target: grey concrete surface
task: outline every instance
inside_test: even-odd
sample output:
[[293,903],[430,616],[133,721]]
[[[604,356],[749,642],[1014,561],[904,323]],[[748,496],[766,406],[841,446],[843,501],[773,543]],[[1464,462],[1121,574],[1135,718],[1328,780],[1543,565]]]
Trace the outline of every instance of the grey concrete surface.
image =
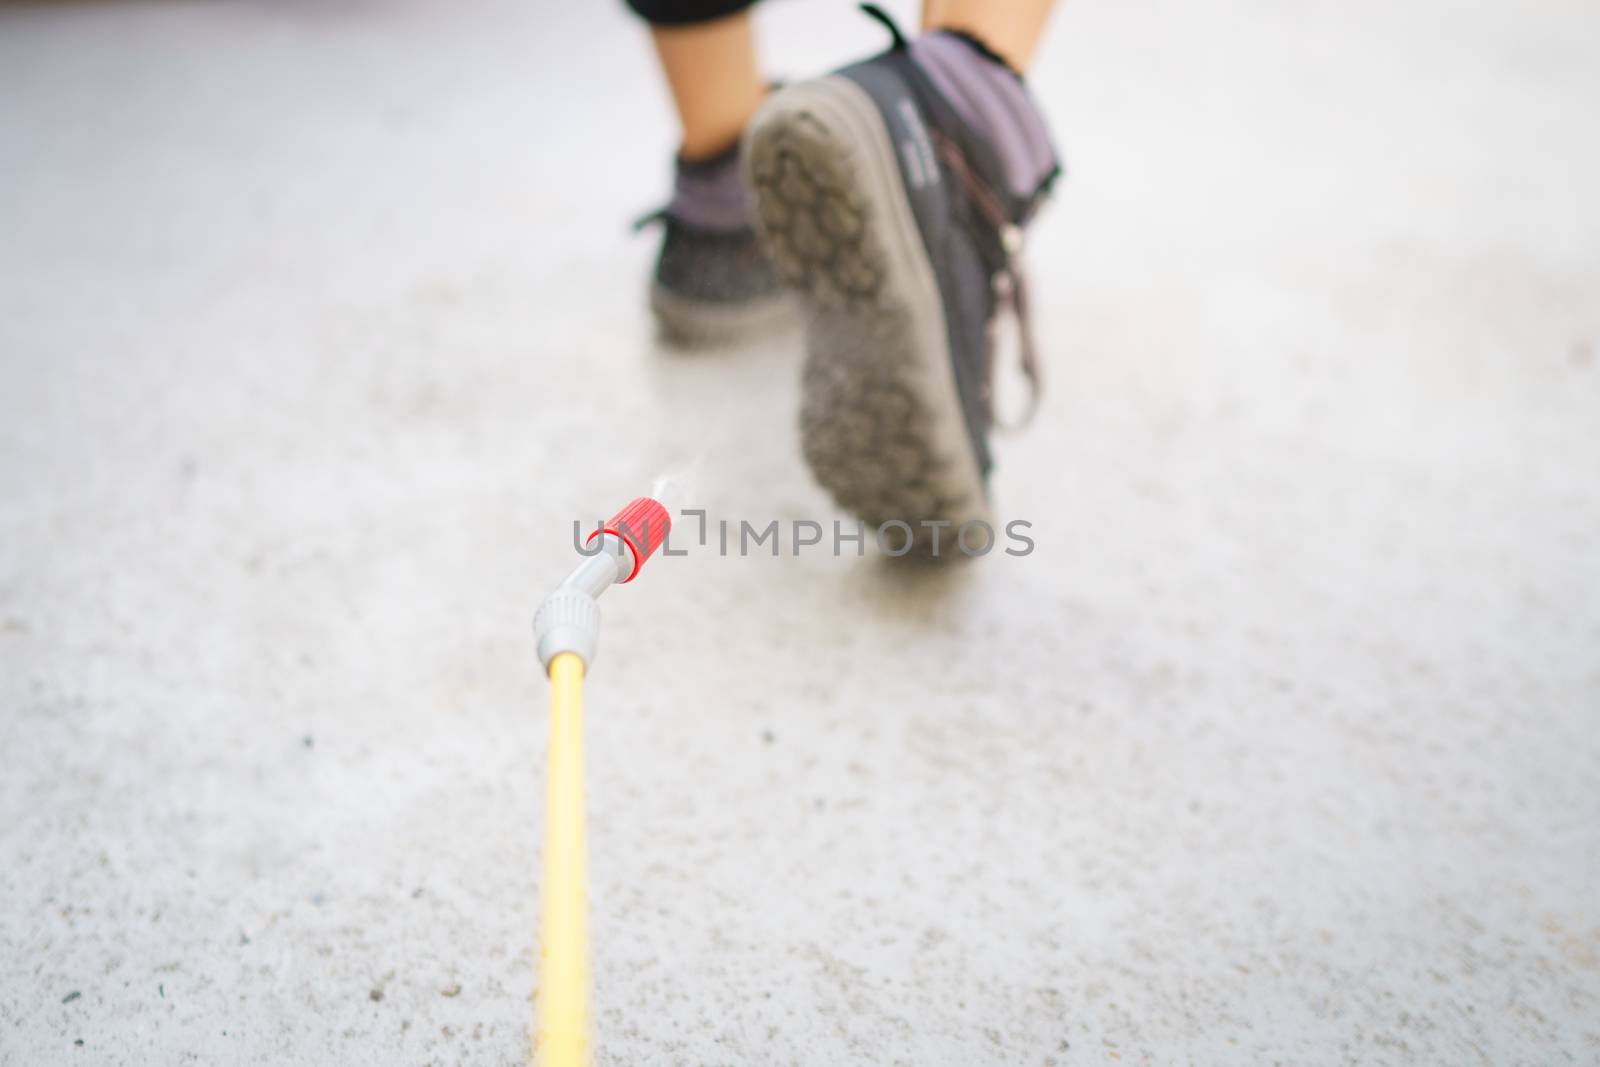
[[[1072,172],[1031,246],[1050,392],[1035,427],[1000,444],[999,513],[1032,522],[1038,550],[929,574],[830,554],[728,560],[700,550],[611,595],[588,710],[600,1064],[1594,1064],[1600,1060],[1600,23],[1591,3],[1155,3],[1067,5],[1035,74]],[[0,1064],[519,1064],[528,1046],[546,696],[527,629],[534,604],[570,562],[569,527],[697,459],[692,498],[719,519],[834,518],[795,454],[796,337],[692,359],[657,349],[641,297],[652,243],[625,225],[663,195],[672,131],[643,40],[616,4],[54,3],[0,9]],[[775,4],[763,17],[775,74],[802,75],[876,47],[879,32],[842,3]]]

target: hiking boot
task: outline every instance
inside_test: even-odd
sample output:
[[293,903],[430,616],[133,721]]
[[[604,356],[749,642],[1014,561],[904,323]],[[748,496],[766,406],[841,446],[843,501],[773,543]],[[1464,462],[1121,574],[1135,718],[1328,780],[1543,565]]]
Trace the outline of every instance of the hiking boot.
[[894,35],[889,51],[829,76],[781,89],[766,100],[745,133],[744,166],[755,200],[755,225],[780,277],[802,297],[807,333],[800,427],[803,454],[819,482],[839,504],[875,526],[897,519],[912,526],[918,547],[927,549],[931,524],[951,523],[946,546],[964,522],[988,519],[987,478],[991,465],[993,322],[1007,303],[1017,311],[1023,366],[1036,399],[1038,378],[1017,258],[1021,233],[1059,171],[1046,129],[1021,79],[974,38],[940,31],[908,42],[882,12],[864,4]]
[[721,154],[703,161],[676,163],[674,197],[666,207],[641,219],[636,228],[658,222],[664,230],[650,289],[650,302],[662,337],[683,345],[717,344],[742,339],[776,326],[792,313],[792,300],[784,293],[750,223],[749,201],[739,173],[738,144]]

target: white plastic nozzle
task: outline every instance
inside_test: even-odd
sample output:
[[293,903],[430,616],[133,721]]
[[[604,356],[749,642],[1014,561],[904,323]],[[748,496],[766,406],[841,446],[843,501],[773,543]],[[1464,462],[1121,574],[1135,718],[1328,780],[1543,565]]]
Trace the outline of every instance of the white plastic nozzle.
[[584,662],[586,670],[593,663],[597,650],[600,622],[600,608],[595,598],[580,587],[563,585],[547,597],[536,612],[534,623],[539,658],[547,674],[554,657],[564,652],[575,653]]
[[611,585],[627,580],[633,569],[632,556],[624,542],[614,534],[606,534],[601,537],[594,553],[586,557],[541,604],[535,614],[534,627],[539,658],[547,673],[552,659],[562,652],[574,652],[584,661],[586,669],[592,665],[597,651],[600,617],[597,599]]
[[548,674],[551,661],[562,652],[571,652],[583,659],[586,669],[591,666],[597,650],[600,615],[597,599],[610,585],[630,582],[666,537],[671,524],[669,515],[658,501],[643,496],[631,502],[591,536],[584,549],[585,558],[535,612],[534,626],[539,657]]

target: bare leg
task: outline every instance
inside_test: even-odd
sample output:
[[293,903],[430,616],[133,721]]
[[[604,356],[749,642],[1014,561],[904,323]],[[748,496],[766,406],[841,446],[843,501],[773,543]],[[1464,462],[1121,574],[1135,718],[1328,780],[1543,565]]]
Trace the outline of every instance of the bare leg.
[[652,26],[653,40],[679,116],[683,134],[680,155],[686,162],[711,157],[730,147],[739,137],[749,119],[764,98],[766,88],[758,73],[752,21],[748,9],[718,20],[685,26]]
[[1056,0],[925,0],[922,23],[924,30],[954,30],[966,32],[980,40],[1018,72],[1026,71]]

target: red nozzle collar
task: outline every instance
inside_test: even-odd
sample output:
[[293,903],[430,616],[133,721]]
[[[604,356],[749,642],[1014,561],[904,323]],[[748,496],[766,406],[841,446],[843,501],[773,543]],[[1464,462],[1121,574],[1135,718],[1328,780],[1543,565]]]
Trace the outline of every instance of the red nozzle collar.
[[624,584],[637,577],[644,564],[663,542],[671,528],[670,514],[662,504],[650,497],[639,497],[627,504],[600,528],[591,533],[585,545],[607,533],[617,536],[628,548],[633,558],[633,568]]

